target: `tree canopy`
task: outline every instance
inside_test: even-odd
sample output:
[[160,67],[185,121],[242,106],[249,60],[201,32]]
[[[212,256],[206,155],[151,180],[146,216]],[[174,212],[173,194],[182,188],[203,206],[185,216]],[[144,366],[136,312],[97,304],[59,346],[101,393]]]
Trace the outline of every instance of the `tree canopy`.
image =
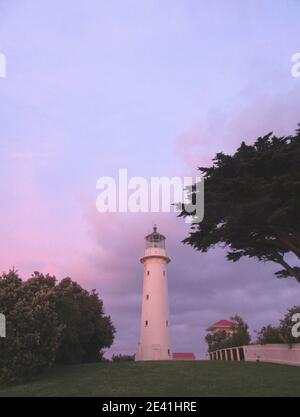
[[[206,252],[217,245],[227,248],[227,259],[234,262],[244,257],[256,258],[260,261],[273,261],[282,267],[276,274],[278,278],[294,277],[300,284],[300,269],[298,265],[300,257],[300,130],[299,127],[294,136],[278,137],[270,133],[257,139],[253,145],[246,145],[244,141],[233,155],[228,155],[218,152],[213,160],[213,166],[199,168],[204,178],[205,190],[205,212],[203,222],[191,225],[190,235],[183,242],[202,252]],[[182,206],[179,216],[184,217],[193,216]],[[195,197],[195,186],[191,190],[189,198],[191,203]]]
[[[61,335],[62,327],[58,321],[58,317],[55,310],[54,289],[47,285],[39,285],[34,278],[24,282],[20,279],[16,271],[11,271],[7,274],[3,274],[0,278],[0,312],[6,316],[6,337],[0,339],[0,381],[17,382],[30,378],[53,365],[55,357]],[[47,276],[44,281],[49,281]]]
[[56,362],[66,364],[92,362],[100,360],[102,356],[102,349],[112,346],[115,331],[110,318],[104,314],[103,303],[95,291],[89,292],[85,290],[78,284],[69,278],[64,278],[56,287],[56,311],[58,315],[59,322],[64,326],[62,333],[61,339],[56,356]]
[[103,307],[103,302],[95,291],[88,292],[70,278],[66,278],[57,284],[56,277],[35,272],[27,281],[22,281],[17,272],[13,270],[0,276],[0,312],[6,316],[6,338],[0,338],[0,381],[16,382],[28,379],[50,367],[56,362],[65,364],[97,361],[101,360],[104,348],[109,348],[113,344],[115,330],[110,317],[105,315]]
[[279,344],[284,343],[283,338],[282,340],[281,332],[279,327],[275,327],[271,325],[266,325],[268,326],[263,326],[259,332],[257,334],[257,338],[256,343],[264,345],[265,344]]

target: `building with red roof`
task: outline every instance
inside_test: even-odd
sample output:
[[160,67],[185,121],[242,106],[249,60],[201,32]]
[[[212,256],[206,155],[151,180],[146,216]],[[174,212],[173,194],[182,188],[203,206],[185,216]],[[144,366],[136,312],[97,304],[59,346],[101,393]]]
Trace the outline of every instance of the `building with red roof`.
[[173,353],[173,360],[195,360],[196,358],[194,353]]
[[215,323],[208,328],[207,329],[208,332],[210,332],[214,333],[218,331],[226,331],[226,333],[231,334],[234,330],[239,324],[236,322],[231,321],[227,320],[219,320],[219,321]]

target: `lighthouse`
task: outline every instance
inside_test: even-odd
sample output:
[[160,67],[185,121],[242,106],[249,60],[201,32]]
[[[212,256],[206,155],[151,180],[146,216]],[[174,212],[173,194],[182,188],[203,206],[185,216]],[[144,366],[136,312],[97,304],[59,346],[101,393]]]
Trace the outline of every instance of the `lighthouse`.
[[140,340],[136,357],[136,361],[157,360],[167,360],[172,359],[170,332],[169,304],[168,299],[167,264],[171,261],[166,252],[165,243],[166,237],[159,233],[154,225],[153,232],[145,237],[145,250],[144,255],[140,260],[144,267],[143,290]]

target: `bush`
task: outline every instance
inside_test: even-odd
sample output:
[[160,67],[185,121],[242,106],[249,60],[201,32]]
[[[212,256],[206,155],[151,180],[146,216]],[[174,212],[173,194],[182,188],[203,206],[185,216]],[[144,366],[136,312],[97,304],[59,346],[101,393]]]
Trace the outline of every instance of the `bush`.
[[110,317],[104,315],[103,304],[94,290],[90,293],[69,278],[65,278],[56,286],[56,310],[58,314],[59,320],[64,326],[60,344],[57,353],[56,362],[63,364],[70,364],[100,361],[103,356],[103,349],[111,346],[113,342],[115,330]]
[[134,361],[135,356],[133,355],[126,355],[120,354],[118,355],[113,355],[112,358],[112,362],[123,362]]
[[[3,274],[0,278],[0,307],[1,311],[6,317],[6,338],[0,339],[0,348],[1,352],[0,361],[0,382],[20,382],[32,377],[50,367],[54,363],[62,329],[59,323],[55,307],[53,287],[47,285],[43,286],[36,285],[35,277],[23,284],[16,271],[11,271],[7,274]],[[44,279],[52,282],[52,278],[48,277]]]
[[271,326],[272,325],[268,325],[268,326],[261,327],[263,328],[258,332],[257,336],[257,340],[256,343],[261,344],[277,344],[284,343],[283,339],[281,335],[281,331],[280,328]]
[[55,277],[35,272],[29,280],[23,283],[15,270],[0,276],[0,312],[6,316],[6,338],[0,338],[0,382],[20,382],[31,378],[52,366],[54,362],[66,364],[88,362],[101,360],[104,347],[110,347],[113,341],[115,331],[110,317],[104,315],[103,304],[95,291],[89,292],[85,290],[69,278],[64,279],[57,286]]

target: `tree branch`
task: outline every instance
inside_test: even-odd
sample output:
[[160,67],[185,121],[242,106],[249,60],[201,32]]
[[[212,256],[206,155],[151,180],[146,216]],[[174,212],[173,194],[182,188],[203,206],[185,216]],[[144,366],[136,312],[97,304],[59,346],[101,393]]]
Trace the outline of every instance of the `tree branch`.
[[283,258],[279,258],[274,262],[278,263],[283,266],[286,272],[287,272],[287,276],[290,276],[295,278],[299,284],[300,282],[300,268],[290,266]]
[[282,232],[278,230],[274,227],[271,227],[278,241],[283,245],[290,251],[293,252],[300,260],[300,247],[296,246],[291,240],[288,235],[288,234]]

